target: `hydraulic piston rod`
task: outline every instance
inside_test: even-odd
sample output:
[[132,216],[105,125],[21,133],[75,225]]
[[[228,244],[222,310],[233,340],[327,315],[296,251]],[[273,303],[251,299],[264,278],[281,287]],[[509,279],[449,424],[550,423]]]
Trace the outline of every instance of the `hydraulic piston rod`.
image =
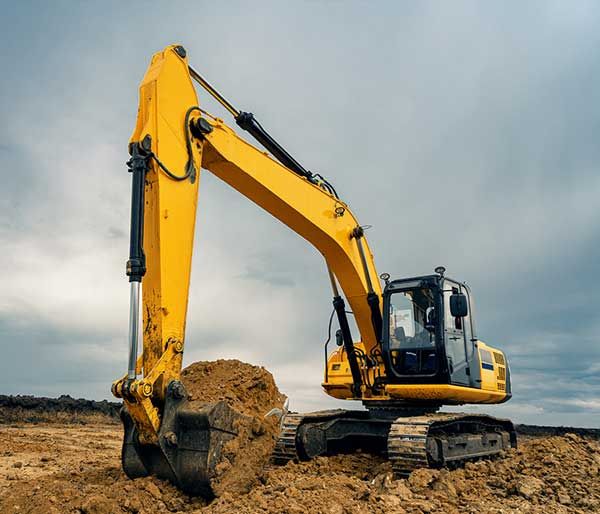
[[370,308],[372,325],[378,341],[381,341],[382,333],[382,316],[380,308],[380,298],[374,291],[373,284],[371,279],[363,245],[362,240],[364,233],[363,227],[357,226],[352,233],[351,237],[356,240],[367,284],[368,293],[367,296],[367,302]]
[[136,367],[138,351],[139,333],[139,304],[140,282],[136,281],[130,283],[130,301],[129,324],[129,350],[128,379],[132,380],[136,380]]
[[330,279],[333,292],[333,304],[342,335],[343,344],[347,355],[353,381],[352,390],[355,397],[361,397],[362,377],[360,367],[357,359],[346,313],[346,309],[344,300],[340,295],[335,276],[328,265],[328,272]]

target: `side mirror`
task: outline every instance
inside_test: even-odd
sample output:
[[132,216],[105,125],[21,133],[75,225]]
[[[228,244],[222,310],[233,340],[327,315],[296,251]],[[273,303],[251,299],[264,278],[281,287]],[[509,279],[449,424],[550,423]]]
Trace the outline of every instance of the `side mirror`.
[[464,317],[468,315],[468,306],[467,299],[465,295],[461,293],[453,293],[450,297],[450,311],[452,316],[456,318],[460,318]]
[[343,345],[343,337],[341,329],[338,329],[335,334],[336,341],[336,345],[339,347]]

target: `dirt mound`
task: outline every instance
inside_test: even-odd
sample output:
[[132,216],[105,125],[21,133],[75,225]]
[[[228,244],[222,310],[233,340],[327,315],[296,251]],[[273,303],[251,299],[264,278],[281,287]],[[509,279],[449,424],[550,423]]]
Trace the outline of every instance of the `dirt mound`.
[[78,423],[119,422],[119,411],[122,403],[81,399],[76,399],[66,395],[55,398],[38,397],[22,395],[12,396],[0,395],[0,423],[28,423],[43,422]]
[[218,497],[226,492],[233,494],[247,493],[261,478],[275,445],[278,431],[278,420],[274,417],[265,419],[264,415],[274,408],[282,408],[286,397],[280,393],[271,374],[265,368],[255,366],[236,360],[218,360],[210,362],[203,361],[194,363],[183,370],[182,381],[189,393],[192,406],[223,400],[232,408],[244,415],[237,424],[238,437],[226,444],[223,450],[223,460],[217,467],[217,474],[212,483],[213,490]]
[[188,391],[193,402],[212,402],[224,400],[234,409],[248,416],[263,418],[264,414],[275,407],[281,407],[286,397],[280,393],[271,374],[265,368],[245,363],[238,360],[218,360],[216,361],[202,361],[191,364],[182,371],[182,380]]

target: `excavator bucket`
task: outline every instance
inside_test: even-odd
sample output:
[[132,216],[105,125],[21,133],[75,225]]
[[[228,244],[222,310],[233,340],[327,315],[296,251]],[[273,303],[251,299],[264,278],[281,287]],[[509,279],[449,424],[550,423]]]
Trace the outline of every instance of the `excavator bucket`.
[[127,476],[133,479],[151,475],[168,480],[189,495],[200,496],[210,499],[214,497],[211,482],[215,475],[216,468],[221,460],[223,445],[237,436],[236,427],[242,415],[222,401],[191,406],[185,391],[178,390],[176,395],[169,386],[157,445],[149,444],[141,444],[133,420],[124,406],[121,411],[121,417],[124,427],[124,437],[122,451],[122,466]]

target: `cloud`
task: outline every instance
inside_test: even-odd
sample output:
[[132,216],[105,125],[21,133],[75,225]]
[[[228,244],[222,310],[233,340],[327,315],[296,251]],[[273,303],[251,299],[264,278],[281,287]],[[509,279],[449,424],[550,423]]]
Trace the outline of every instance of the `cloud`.
[[[597,425],[600,349],[595,274],[600,255],[600,227],[595,207],[599,196],[597,127],[600,122],[600,66],[597,61],[599,8],[594,2],[509,4],[422,2],[418,4],[382,3],[378,10],[359,3],[302,5],[267,2],[248,8],[242,4],[200,6],[190,2],[183,10],[157,5],[145,11],[118,2],[101,12],[87,4],[45,7],[16,4],[5,11],[0,27],[21,53],[2,58],[4,82],[0,86],[2,187],[0,191],[0,328],[5,348],[19,341],[16,359],[0,364],[3,391],[107,397],[110,384],[126,367],[127,293],[124,264],[127,257],[130,178],[125,169],[127,141],[136,118],[138,84],[153,52],[176,40],[184,43],[193,64],[238,107],[251,111],[308,168],[328,176],[362,223],[374,225],[368,235],[379,269],[398,277],[428,273],[443,263],[451,276],[468,281],[476,295],[479,337],[506,350],[510,358],[515,396],[508,404],[483,410],[533,422]],[[269,367],[297,410],[340,404],[322,394],[323,340],[332,303],[323,257],[296,235],[205,171],[201,180],[185,362],[231,356]],[[201,105],[230,120],[205,94]]]

